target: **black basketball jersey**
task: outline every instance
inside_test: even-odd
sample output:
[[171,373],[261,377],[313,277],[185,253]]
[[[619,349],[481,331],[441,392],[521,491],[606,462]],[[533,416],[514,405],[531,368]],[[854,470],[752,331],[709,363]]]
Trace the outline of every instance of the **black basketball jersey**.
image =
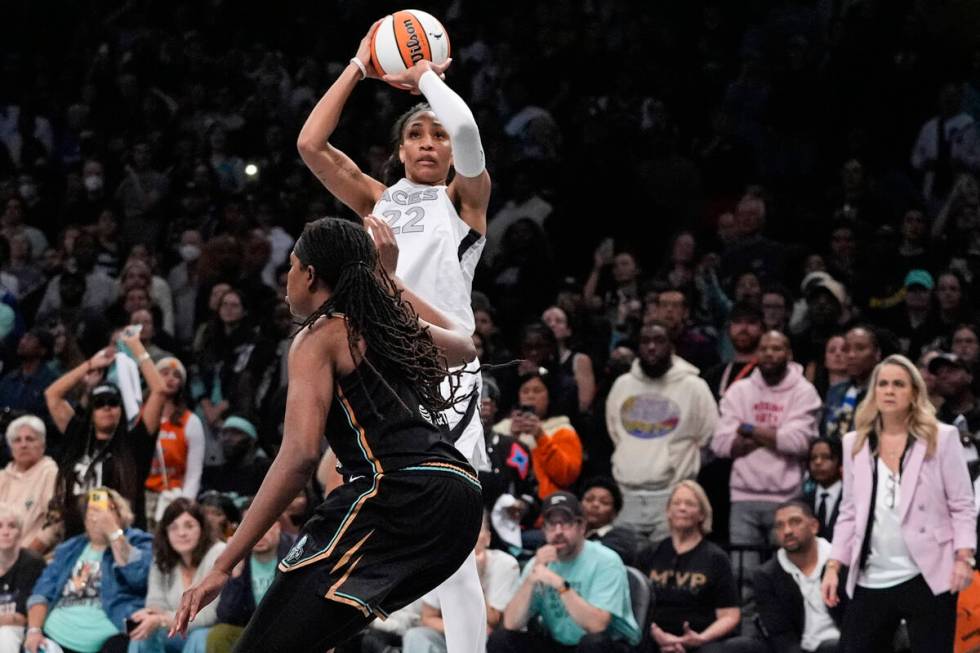
[[327,418],[326,437],[347,476],[365,476],[394,471],[429,461],[442,461],[466,465],[466,460],[448,440],[440,415],[424,406],[414,387],[396,374],[386,374],[382,380],[383,368],[373,366],[368,354],[353,372],[337,380],[334,401]]

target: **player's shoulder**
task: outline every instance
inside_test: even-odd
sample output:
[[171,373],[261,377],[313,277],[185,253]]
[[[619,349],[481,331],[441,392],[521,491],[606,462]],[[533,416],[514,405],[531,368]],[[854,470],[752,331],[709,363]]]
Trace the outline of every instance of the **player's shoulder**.
[[345,316],[341,314],[332,314],[318,317],[313,323],[300,328],[294,336],[290,349],[290,356],[300,361],[305,360],[309,357],[335,353],[342,344],[346,350],[348,339],[348,330]]

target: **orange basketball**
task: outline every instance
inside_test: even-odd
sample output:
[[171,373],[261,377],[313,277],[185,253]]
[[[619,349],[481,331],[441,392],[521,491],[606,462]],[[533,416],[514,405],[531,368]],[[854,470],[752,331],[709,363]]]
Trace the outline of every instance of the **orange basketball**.
[[379,74],[393,74],[404,71],[422,59],[442,64],[449,58],[450,50],[449,37],[441,23],[430,14],[419,10],[402,10],[386,17],[379,26],[372,41],[371,50],[372,63]]

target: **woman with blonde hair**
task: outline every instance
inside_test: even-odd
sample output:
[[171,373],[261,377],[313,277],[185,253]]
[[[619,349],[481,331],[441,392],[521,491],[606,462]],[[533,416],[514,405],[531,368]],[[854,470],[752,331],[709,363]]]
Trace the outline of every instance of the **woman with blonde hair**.
[[840,566],[849,566],[845,590],[852,599],[846,615],[841,646],[844,652],[887,651],[901,619],[906,620],[913,653],[953,650],[956,615],[956,593],[970,585],[975,564],[976,524],[972,488],[956,427],[937,422],[924,380],[913,363],[901,355],[889,356],[872,371],[868,393],[856,411],[855,430],[844,437],[844,488],[833,540],[833,548],[821,589],[826,604],[836,606]]
[[731,637],[741,621],[738,592],[729,557],[722,548],[706,539],[712,528],[712,507],[704,490],[696,481],[684,480],[675,485],[667,502],[667,518],[670,536],[638,556],[637,567],[648,574],[653,583],[657,609],[650,631],[660,653],[684,653],[692,649],[704,653],[743,653],[759,650],[759,644],[745,637]]

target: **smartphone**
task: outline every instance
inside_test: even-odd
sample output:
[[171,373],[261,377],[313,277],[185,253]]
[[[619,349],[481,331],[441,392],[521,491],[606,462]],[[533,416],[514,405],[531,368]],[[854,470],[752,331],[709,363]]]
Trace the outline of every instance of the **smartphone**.
[[106,490],[99,489],[89,490],[88,507],[91,508],[96,508],[102,510],[109,510],[109,496]]
[[127,634],[130,634],[138,625],[140,623],[131,618],[125,618],[125,629]]
[[518,410],[523,413],[526,413],[531,415],[535,415],[536,413],[535,407],[530,405],[519,405]]

